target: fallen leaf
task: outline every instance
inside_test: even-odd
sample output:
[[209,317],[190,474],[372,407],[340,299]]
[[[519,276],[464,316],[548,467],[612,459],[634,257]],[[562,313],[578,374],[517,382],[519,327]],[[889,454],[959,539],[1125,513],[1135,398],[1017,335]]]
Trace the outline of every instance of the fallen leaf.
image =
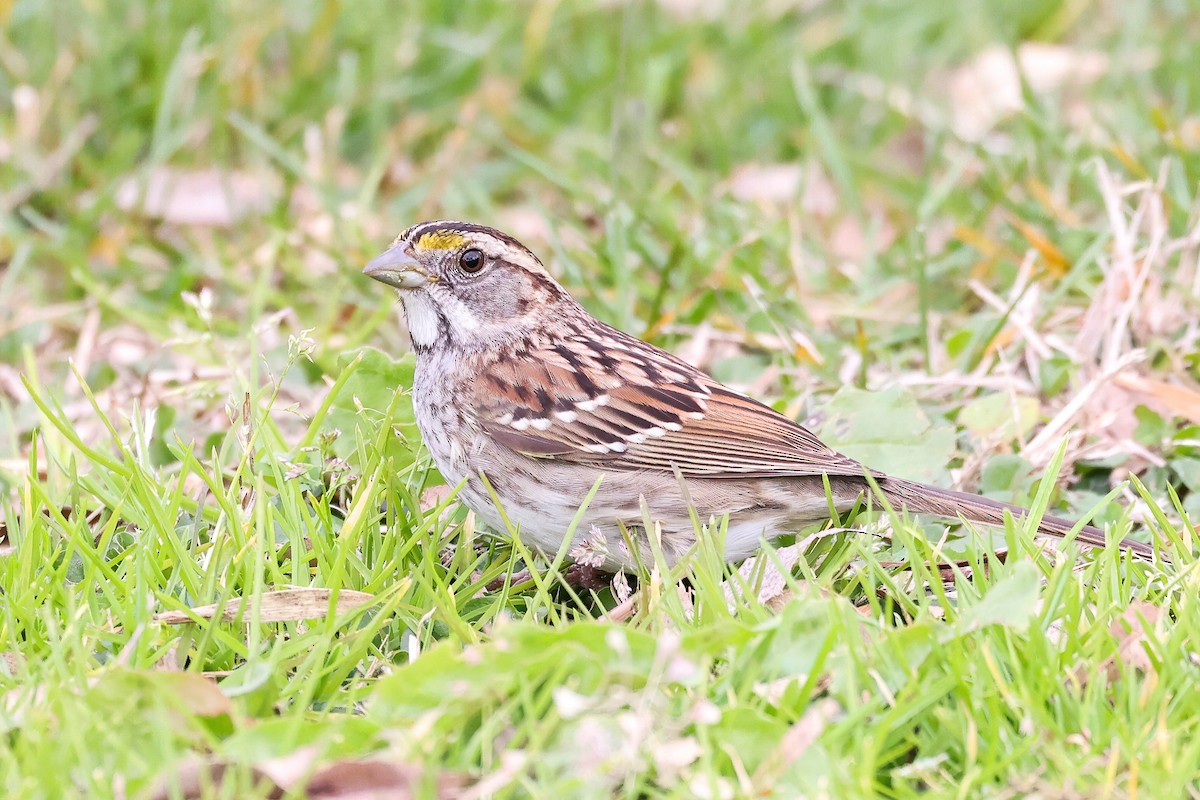
[[789,728],[772,752],[761,763],[751,779],[753,785],[759,789],[753,796],[766,796],[769,789],[787,768],[801,758],[817,740],[833,718],[840,710],[840,704],[829,698],[823,698],[810,705],[800,719]]
[[438,484],[424,489],[420,496],[419,503],[420,509],[427,512],[441,505],[447,501],[453,493],[455,487],[450,486],[446,484]]
[[823,530],[808,536],[792,545],[775,550],[772,555],[765,553],[746,560],[739,566],[737,577],[728,579],[723,583],[727,604],[731,611],[735,610],[739,599],[744,596],[744,587],[754,588],[757,583],[756,599],[762,605],[776,612],[791,599],[792,593],[788,585],[788,578],[792,569],[810,545],[818,539],[839,532],[835,530]]
[[729,13],[729,7],[726,0],[658,0],[658,5],[677,20],[681,22],[692,22],[698,20],[716,20]]
[[852,262],[861,261],[871,255],[879,253],[890,247],[896,241],[896,228],[882,215],[878,215],[865,227],[854,215],[847,215],[836,224],[829,238],[829,248],[831,253],[840,260]]
[[[333,590],[322,588],[295,588],[261,594],[254,602],[260,611],[253,619],[258,622],[274,622],[324,618],[329,611],[329,603]],[[156,615],[154,620],[167,624],[181,624],[194,622],[196,617],[209,620],[218,614],[217,604],[194,607],[188,611],[173,610]],[[375,597],[369,593],[347,590],[339,590],[333,613],[341,614],[371,602]],[[243,622],[250,622],[252,611],[248,610],[243,615],[242,610],[245,599],[232,599],[220,613],[220,621],[231,622],[241,616]]]
[[[424,770],[418,766],[377,760],[338,762],[317,771],[307,783],[301,796],[316,800],[402,800],[418,796],[429,796],[422,785]],[[458,797],[457,789],[464,785],[461,778],[447,773],[436,780],[435,798]]]
[[1194,116],[1189,118],[1182,120],[1177,127],[1177,134],[1179,143],[1183,150],[1196,150],[1200,149],[1200,118]]
[[1033,249],[1037,251],[1042,257],[1052,275],[1058,278],[1063,277],[1071,267],[1068,259],[1049,237],[1035,226],[1015,217],[1010,217],[1010,222],[1022,235]]
[[214,170],[184,170],[160,166],[142,177],[128,178],[118,187],[115,198],[117,206],[123,210],[140,213],[146,216],[181,225],[227,227],[248,215],[267,211],[277,193],[277,182],[272,175]]
[[765,201],[778,202],[790,200],[797,197],[803,175],[801,165],[792,163],[758,164],[753,163],[742,165],[734,170],[729,182],[729,191],[736,199],[744,201]]
[[1146,642],[1152,638],[1161,640],[1161,634],[1157,633],[1152,637],[1147,633],[1158,628],[1168,617],[1165,608],[1144,601],[1131,604],[1109,627],[1110,634],[1118,640],[1115,654],[1104,661],[1098,668],[1092,663],[1081,663],[1074,671],[1075,681],[1082,686],[1086,686],[1093,675],[1100,675],[1111,684],[1119,680],[1123,674],[1132,671],[1143,673],[1152,678],[1157,678],[1157,670],[1146,649]]
[[536,245],[543,245],[556,241],[557,236],[563,235],[575,237],[573,242],[580,242],[581,246],[586,243],[579,238],[578,234],[567,226],[552,226],[545,212],[532,206],[512,206],[498,211],[499,227],[532,248]]
[[969,63],[959,68],[950,77],[947,88],[955,132],[966,141],[978,141],[991,131],[996,124],[1005,118],[1024,109],[1022,78],[1035,93],[1048,93],[1066,84],[1083,85],[1095,81],[1109,69],[1109,57],[1101,52],[1080,50],[1066,46],[1027,42],[1018,46],[1016,59],[1008,47],[999,45],[987,48]]
[[[312,800],[407,800],[415,797],[460,798],[467,779],[459,773],[443,772],[427,779],[425,769],[415,765],[378,759],[338,761],[313,771],[316,748],[303,748],[290,755],[249,767],[258,791],[268,798],[294,797]],[[185,760],[173,768],[170,774],[160,779],[157,789],[151,796],[154,800],[196,800],[218,794],[226,775],[235,766],[229,762],[200,760],[193,757]]]
[[13,675],[26,664],[26,658],[22,653],[14,651],[5,651],[0,653],[0,674]]
[[804,177],[804,185],[801,200],[801,211],[812,216],[826,218],[832,215],[839,207],[839,200],[836,189],[827,174],[814,164],[809,166]]
[[1109,56],[1103,52],[1083,50],[1067,46],[1025,41],[1017,48],[1017,58],[1024,78],[1035,92],[1048,92],[1067,83],[1090,83],[1101,77],[1107,72],[1110,61]]
[[669,784],[677,779],[683,769],[695,762],[704,752],[695,737],[686,736],[681,738],[658,743],[654,748],[652,753],[657,773]]
[[495,796],[498,791],[512,784],[527,767],[529,758],[525,752],[517,750],[507,750],[501,753],[499,767],[486,774],[467,790],[457,790],[466,782],[459,780],[455,774],[443,774],[437,789],[439,797],[452,797],[456,800],[486,800]]
[[1143,377],[1128,371],[1117,374],[1114,380],[1119,386],[1155,399],[1176,416],[1187,419],[1194,423],[1200,423],[1200,393],[1194,389]]
[[185,708],[194,715],[205,717],[214,717],[233,714],[234,710],[231,699],[224,694],[213,679],[191,672],[165,672],[153,672],[153,684],[168,691],[180,700]]
[[[216,794],[213,790],[221,785],[230,766],[226,763],[204,761],[194,756],[189,756],[170,769],[167,775],[160,777],[155,789],[149,796],[153,800],[196,800]],[[252,769],[256,790],[255,795],[274,800],[284,797],[285,791],[256,769]]]
[[[1144,672],[1157,671],[1146,650],[1147,630],[1156,628],[1168,616],[1165,609],[1147,602],[1137,602],[1128,607],[1117,620],[1110,625],[1110,633],[1119,640],[1119,644],[1115,659],[1132,669]],[[1115,677],[1110,670],[1110,679]]]

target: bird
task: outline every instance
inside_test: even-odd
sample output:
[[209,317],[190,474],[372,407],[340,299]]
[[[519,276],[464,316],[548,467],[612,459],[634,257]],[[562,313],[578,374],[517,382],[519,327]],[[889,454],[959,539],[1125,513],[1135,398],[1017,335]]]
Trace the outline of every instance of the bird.
[[[512,236],[485,225],[436,219],[410,226],[363,269],[365,275],[396,290],[407,323],[416,364],[411,392],[416,422],[437,469],[477,517],[499,533],[513,530],[530,549],[553,556],[563,549],[604,572],[635,572],[660,553],[669,566],[679,562],[709,527],[694,523],[726,519],[723,557],[734,563],[755,554],[766,542],[845,512],[877,490],[895,509],[1003,527],[1006,513],[1019,520],[1031,514],[1027,508],[885,474],[836,451],[791,418],[723,384],[682,359],[596,319],[557,282],[534,253]],[[1038,533],[1062,538],[1076,528],[1069,520],[1043,515],[1037,522]],[[1108,545],[1104,531],[1086,524],[1075,533],[1075,541],[1098,548]],[[1153,555],[1150,545],[1125,538],[1118,546],[1144,558]]]

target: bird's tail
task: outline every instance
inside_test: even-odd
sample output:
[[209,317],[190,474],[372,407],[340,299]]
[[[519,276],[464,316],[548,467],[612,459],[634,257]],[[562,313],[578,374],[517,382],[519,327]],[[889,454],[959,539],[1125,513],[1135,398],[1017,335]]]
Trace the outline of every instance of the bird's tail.
[[[880,487],[893,505],[906,508],[913,513],[929,513],[941,516],[956,517],[960,515],[970,521],[1003,527],[1005,510],[1018,520],[1029,515],[1030,511],[1023,507],[990,499],[982,496],[889,477],[880,483]],[[1038,532],[1063,539],[1072,529],[1075,523],[1045,514],[1039,521]],[[1074,539],[1079,542],[1097,548],[1104,548],[1108,543],[1104,531],[1085,524]],[[1154,552],[1150,545],[1129,539],[1119,541],[1120,547],[1142,557],[1152,557]]]

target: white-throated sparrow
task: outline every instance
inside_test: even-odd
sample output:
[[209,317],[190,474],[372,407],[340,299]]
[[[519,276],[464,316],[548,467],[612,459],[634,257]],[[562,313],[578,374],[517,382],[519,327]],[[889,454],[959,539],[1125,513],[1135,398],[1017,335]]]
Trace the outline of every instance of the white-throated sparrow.
[[[882,474],[830,449],[808,430],[775,411],[724,386],[687,363],[592,317],[549,275],[537,257],[514,238],[488,227],[456,221],[431,221],[410,227],[364,269],[366,275],[398,289],[417,359],[413,396],[417,423],[439,469],[451,485],[467,479],[460,497],[489,525],[504,531],[503,518],[480,475],[484,475],[526,544],[551,555],[559,550],[569,525],[597,480],[601,481],[576,531],[604,537],[589,554],[608,570],[634,569],[638,557],[648,563],[650,552],[643,527],[643,506],[661,527],[662,551],[673,562],[696,542],[689,505],[702,521],[729,514],[725,556],[736,561],[757,551],[759,542],[829,517],[829,498],[839,512],[850,508],[868,489],[868,471],[893,507],[998,525],[1007,511],[1019,518],[1029,512],[1023,508]],[[1047,515],[1038,530],[1061,538],[1073,523]],[[1081,543],[1104,546],[1102,530],[1085,525],[1076,537]],[[1125,539],[1120,545],[1144,556],[1153,553],[1147,544]],[[637,556],[626,547],[620,524],[633,529]]]

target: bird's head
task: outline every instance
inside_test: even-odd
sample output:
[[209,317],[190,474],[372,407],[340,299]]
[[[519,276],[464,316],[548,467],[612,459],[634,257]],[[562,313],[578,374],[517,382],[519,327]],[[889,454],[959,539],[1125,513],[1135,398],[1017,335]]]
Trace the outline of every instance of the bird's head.
[[575,308],[575,304],[531,251],[515,239],[495,229],[465,222],[442,220],[415,224],[397,237],[389,248],[364,268],[364,274],[396,289],[404,308],[414,346],[418,351],[434,349],[453,342],[470,350],[522,335],[540,320],[556,316],[559,309]]

